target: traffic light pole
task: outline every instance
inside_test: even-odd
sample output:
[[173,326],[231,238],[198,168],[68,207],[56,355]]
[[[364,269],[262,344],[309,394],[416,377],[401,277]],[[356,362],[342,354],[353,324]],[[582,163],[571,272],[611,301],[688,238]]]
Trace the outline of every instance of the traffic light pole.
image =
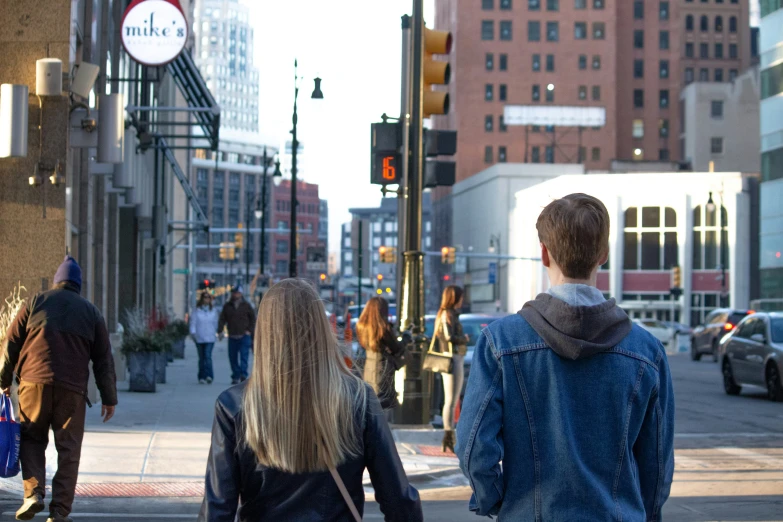
[[297,111],[297,100],[299,90],[297,72],[298,63],[295,59],[295,93],[293,114],[292,121],[293,125],[292,132],[291,194],[290,230],[289,261],[289,278],[296,278],[298,270],[297,263],[297,256],[298,252],[297,243],[297,235],[298,231],[297,220],[297,176],[298,172],[297,167],[297,154],[298,150],[297,131],[298,116]]
[[[408,184],[410,155],[410,129],[411,65],[411,17],[407,15],[402,15],[402,24],[401,91],[401,106],[399,123],[401,132],[401,141],[402,145],[400,153],[401,162],[400,166],[401,172],[401,179],[399,187],[398,202],[398,245],[404,249],[407,244],[406,240]],[[398,256],[396,271],[396,295],[400,311],[401,297],[404,293],[404,280],[405,264],[403,256]],[[402,331],[402,315],[400,312],[398,322]]]

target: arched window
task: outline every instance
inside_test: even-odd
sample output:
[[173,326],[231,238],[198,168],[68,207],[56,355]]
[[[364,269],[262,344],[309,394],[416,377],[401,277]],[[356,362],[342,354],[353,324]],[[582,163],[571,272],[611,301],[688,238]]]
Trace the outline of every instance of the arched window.
[[678,264],[677,217],[676,212],[671,207],[630,207],[625,212],[624,239],[624,270],[667,270]]
[[737,17],[733,16],[729,18],[729,30],[732,34],[737,32]]
[[724,27],[723,26],[723,17],[719,15],[715,17],[715,21],[714,28],[715,32],[722,32]]
[[[729,269],[728,214],[726,209],[722,206],[722,223],[718,223],[717,207],[710,210],[705,206],[696,206],[693,211],[693,270],[715,270],[720,269],[722,256],[726,269]],[[721,256],[721,246],[724,254]]]
[[686,31],[690,31],[689,32],[694,30],[694,20],[693,16],[689,14],[688,16],[687,14],[685,21]]
[[708,18],[706,15],[702,15],[700,19],[700,30],[703,32],[708,32],[709,30],[709,23]]

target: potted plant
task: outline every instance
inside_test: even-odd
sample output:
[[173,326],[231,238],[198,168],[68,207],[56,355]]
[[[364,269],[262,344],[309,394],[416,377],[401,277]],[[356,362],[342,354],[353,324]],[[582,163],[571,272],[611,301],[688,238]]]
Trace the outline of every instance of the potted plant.
[[164,345],[149,328],[149,321],[141,309],[135,309],[126,313],[126,323],[124,330],[121,352],[126,356],[129,373],[129,390],[137,392],[156,392],[158,358],[160,353],[163,353],[165,358]]
[[155,370],[156,382],[159,384],[166,384],[166,369],[168,362],[168,357],[172,352],[172,340],[166,329],[150,333],[153,341],[158,347],[159,351],[156,354],[156,365]]
[[174,358],[183,359],[185,358],[185,340],[190,333],[188,324],[184,320],[178,319],[168,323],[167,329],[172,340],[172,351]]

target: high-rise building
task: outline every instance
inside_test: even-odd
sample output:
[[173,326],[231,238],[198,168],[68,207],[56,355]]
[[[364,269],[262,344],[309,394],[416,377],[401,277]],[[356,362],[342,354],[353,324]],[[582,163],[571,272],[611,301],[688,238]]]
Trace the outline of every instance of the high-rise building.
[[249,9],[236,0],[196,0],[194,6],[194,28],[195,41],[194,58],[210,90],[221,107],[221,129],[232,129],[242,131],[259,132],[259,73],[253,64],[253,29],[250,24]]
[[761,139],[761,213],[760,260],[762,297],[783,299],[783,211],[780,203],[783,198],[783,35],[780,30],[783,25],[783,2],[779,0],[761,0],[760,51],[761,104],[760,115]]

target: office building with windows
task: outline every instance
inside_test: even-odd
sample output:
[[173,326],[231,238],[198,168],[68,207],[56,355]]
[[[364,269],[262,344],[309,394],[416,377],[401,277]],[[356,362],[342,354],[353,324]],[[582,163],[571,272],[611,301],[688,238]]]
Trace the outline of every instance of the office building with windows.
[[307,247],[325,247],[329,244],[321,238],[321,200],[319,196],[319,186],[301,181],[297,181],[297,223],[299,231],[297,245],[290,245],[291,180],[285,179],[275,189],[270,208],[271,225],[276,231],[270,235],[271,254],[269,271],[275,281],[289,276],[290,248],[297,248],[298,276],[317,280],[320,273],[307,270],[306,261]]
[[761,110],[760,128],[761,132],[761,259],[762,297],[766,298],[783,299],[783,216],[783,128],[783,31],[783,0],[761,0],[760,52]]

